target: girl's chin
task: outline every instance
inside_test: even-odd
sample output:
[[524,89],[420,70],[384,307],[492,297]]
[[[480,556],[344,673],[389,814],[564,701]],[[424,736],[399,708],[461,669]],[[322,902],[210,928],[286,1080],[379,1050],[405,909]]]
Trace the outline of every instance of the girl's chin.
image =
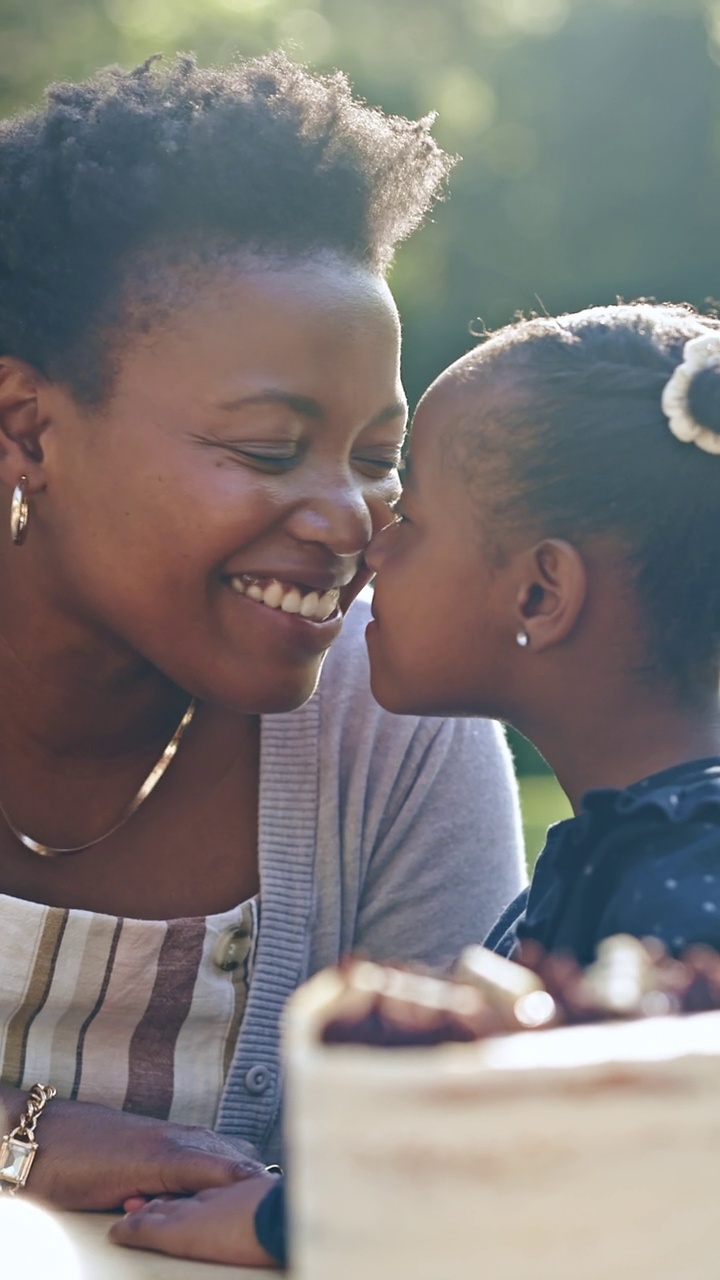
[[418,709],[417,704],[411,699],[405,700],[396,689],[390,688],[381,681],[376,681],[371,678],[371,691],[375,700],[384,710],[397,715],[410,715],[423,714]]
[[372,641],[368,638],[368,646],[370,654],[370,685],[372,694],[376,702],[387,711],[397,714],[414,714],[416,709],[411,699],[403,688],[401,682],[394,678],[384,665],[381,660],[372,658]]

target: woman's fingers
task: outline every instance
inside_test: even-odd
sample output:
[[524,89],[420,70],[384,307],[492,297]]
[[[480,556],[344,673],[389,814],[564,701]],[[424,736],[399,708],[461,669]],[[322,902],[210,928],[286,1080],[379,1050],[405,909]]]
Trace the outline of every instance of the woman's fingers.
[[208,1188],[218,1188],[249,1179],[264,1171],[264,1166],[241,1157],[237,1159],[233,1154],[223,1155],[218,1152],[208,1152],[171,1141],[165,1151],[160,1152],[157,1166],[148,1170],[148,1181],[138,1180],[137,1195],[155,1197],[159,1194],[174,1197],[188,1196]]

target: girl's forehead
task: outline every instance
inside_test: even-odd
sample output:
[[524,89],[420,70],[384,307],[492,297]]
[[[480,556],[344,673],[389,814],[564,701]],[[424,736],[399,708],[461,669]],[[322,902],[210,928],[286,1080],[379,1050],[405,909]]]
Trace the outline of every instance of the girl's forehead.
[[413,434],[423,435],[427,432],[448,439],[455,428],[472,416],[479,402],[479,386],[471,368],[460,361],[445,370],[426,391],[419,402],[413,422]]

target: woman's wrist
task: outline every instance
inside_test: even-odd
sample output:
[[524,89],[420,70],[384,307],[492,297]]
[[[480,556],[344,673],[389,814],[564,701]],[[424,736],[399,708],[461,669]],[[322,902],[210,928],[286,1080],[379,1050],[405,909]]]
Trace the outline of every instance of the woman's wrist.
[[11,1195],[25,1188],[32,1166],[39,1149],[39,1144],[36,1138],[37,1125],[46,1107],[56,1096],[56,1089],[51,1085],[46,1085],[39,1082],[32,1086],[25,1100],[24,1107],[16,1125],[5,1135],[0,1143],[0,1191]]

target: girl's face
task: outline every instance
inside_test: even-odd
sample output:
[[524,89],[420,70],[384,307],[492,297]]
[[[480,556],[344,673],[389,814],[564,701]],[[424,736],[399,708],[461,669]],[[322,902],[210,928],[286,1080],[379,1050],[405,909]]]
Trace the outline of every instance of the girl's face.
[[389,506],[399,491],[397,469],[407,412],[399,371],[399,324],[392,298],[383,280],[350,265],[313,262],[288,267],[250,269],[198,290],[193,304],[138,338],[120,356],[111,401],[100,410],[85,411],[56,383],[42,390],[44,487],[31,501],[31,529],[20,555],[61,612],[113,649],[134,653],[193,694],[247,711],[285,710],[304,702],[315,686],[324,654],[341,629],[342,615],[368,577],[361,561],[371,535],[389,522]]
[[448,434],[463,413],[471,409],[472,392],[452,368],[441,375],[421,400],[414,421],[402,495],[396,510],[398,520],[374,538],[366,556],[369,565],[376,573],[373,616],[367,630],[373,694],[382,705],[397,713],[500,715],[506,672],[516,646],[513,631],[513,585],[508,572],[493,565],[484,551],[479,513],[482,506],[481,484],[473,484],[473,498],[448,450]]

